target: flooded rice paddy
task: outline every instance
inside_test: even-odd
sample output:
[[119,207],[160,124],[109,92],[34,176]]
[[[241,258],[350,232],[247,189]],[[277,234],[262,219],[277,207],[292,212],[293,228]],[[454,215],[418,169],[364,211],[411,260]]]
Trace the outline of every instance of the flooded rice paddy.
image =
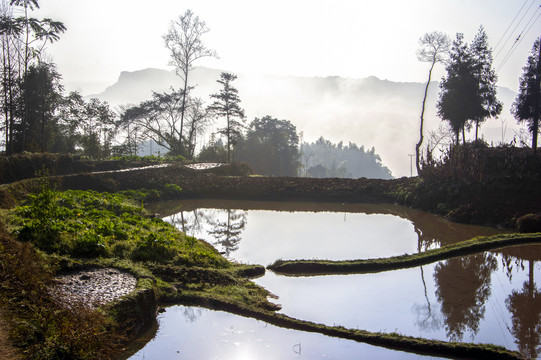
[[[283,313],[293,317],[318,323],[451,341],[497,344],[521,352],[526,358],[538,358],[541,341],[541,296],[535,281],[541,274],[541,246],[527,245],[456,258],[414,268],[367,274],[297,277],[279,276],[269,271],[255,282],[277,295]],[[351,259],[383,257],[416,252],[468,239],[478,235],[492,235],[501,231],[494,228],[456,224],[426,213],[388,204],[364,205],[338,204],[219,201],[200,200],[159,204],[155,211],[187,233],[212,243],[233,261],[267,265],[278,259]],[[191,359],[201,358],[232,359],[254,358],[277,359],[379,358],[384,359],[430,358],[349,341],[274,327],[265,323],[226,313],[196,308],[170,307],[159,318],[160,327],[154,339],[132,358],[156,358],[148,355],[157,351],[160,358]]]

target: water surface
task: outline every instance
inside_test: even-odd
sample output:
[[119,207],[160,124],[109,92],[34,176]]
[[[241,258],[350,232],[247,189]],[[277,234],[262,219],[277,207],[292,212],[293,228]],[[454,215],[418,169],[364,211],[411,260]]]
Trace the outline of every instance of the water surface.
[[329,337],[324,335],[281,328],[250,318],[246,318],[225,312],[210,310],[196,307],[172,306],[158,316],[159,328],[155,336],[146,346],[131,357],[132,360],[140,359],[183,360],[198,359],[246,360],[259,359],[271,360],[294,359],[374,359],[407,360],[420,359],[425,360],[437,358],[390,350],[348,340]]
[[270,272],[254,281],[280,297],[275,301],[282,305],[282,312],[290,316],[330,325],[339,325],[372,331],[395,332],[412,336],[451,341],[498,344],[512,350],[518,350],[529,358],[538,358],[541,341],[541,292],[535,281],[541,276],[541,246],[530,245],[450,259],[421,267],[370,274],[338,275],[307,277],[292,277],[278,276]]
[[[415,268],[368,274],[297,277],[279,276],[269,271],[255,282],[277,295],[284,314],[304,320],[372,331],[395,332],[412,336],[451,341],[498,344],[513,350],[518,350],[527,358],[538,358],[541,346],[541,295],[535,281],[541,274],[541,246],[527,245],[451,259]],[[196,200],[162,204],[154,209],[185,232],[214,244],[232,260],[266,265],[280,258],[354,259],[389,256],[421,251],[482,235],[494,235],[503,231],[495,228],[451,223],[440,217],[395,205],[383,204],[335,204]],[[301,339],[302,349],[317,349],[307,357],[308,350],[302,356],[306,358],[359,358],[358,354],[371,358],[408,358],[399,352],[302,332],[298,336],[316,336],[313,340]],[[276,335],[278,340],[266,340],[258,335],[253,339],[250,334],[260,334],[260,328],[271,326],[254,320],[241,318],[227,321],[247,321],[246,325],[232,325],[243,329],[238,340],[219,339],[211,342],[245,344],[242,339],[260,344],[260,350],[251,349],[253,345],[240,346],[251,351],[262,351],[253,357],[262,358],[266,350],[286,358],[291,355],[292,344],[288,340],[289,335]],[[235,315],[198,310],[204,320],[194,327],[193,323],[183,323],[191,331],[199,328],[225,334],[222,318]],[[166,337],[174,336],[178,330],[167,330],[162,323],[159,331]],[[238,348],[230,347],[219,358],[228,359]],[[163,315],[163,322],[169,321],[169,311]],[[269,347],[270,342],[287,350]]]
[[152,209],[187,234],[208,241],[230,258],[240,262],[268,265],[278,259],[320,259],[345,260],[384,257],[413,253],[435,247],[469,239],[479,235],[494,235],[502,231],[494,228],[452,223],[438,216],[392,204],[349,204],[302,202],[273,202],[218,200],[185,200],[161,203]]

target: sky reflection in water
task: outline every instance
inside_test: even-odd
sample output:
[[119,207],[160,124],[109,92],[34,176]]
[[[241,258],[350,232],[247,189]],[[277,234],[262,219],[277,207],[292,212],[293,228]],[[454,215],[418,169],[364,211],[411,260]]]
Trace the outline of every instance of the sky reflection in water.
[[172,306],[158,316],[159,330],[155,337],[142,349],[129,359],[140,359],[183,360],[198,359],[245,360],[260,359],[270,360],[295,359],[357,359],[361,358],[398,360],[423,359],[437,359],[398,351],[393,351],[353,341],[329,337],[322,335],[281,328],[259,321],[219,311],[215,311],[194,307]]
[[492,228],[451,223],[440,217],[404,207],[390,204],[354,204],[279,202],[263,202],[212,200],[187,200],[187,201],[164,203],[161,208],[156,209],[164,218],[188,234],[207,241],[215,246],[231,258],[240,262],[268,265],[278,259],[326,259],[337,260],[385,257],[404,254],[465,240],[478,235],[492,235],[502,232]]
[[[278,276],[270,272],[254,281],[276,294],[285,314],[305,320],[372,331],[397,332],[408,335],[445,340],[498,344],[510,349],[519,350],[526,356],[537,358],[541,341],[541,297],[535,283],[540,274],[541,247],[532,245],[512,248],[443,261],[421,267],[374,274],[308,277],[301,278]],[[425,213],[392,205],[358,205],[328,204],[333,209],[327,209],[320,204],[300,203],[271,203],[194,201],[174,204],[167,220],[222,249],[231,258],[240,262],[268,264],[279,258],[316,258],[349,259],[389,256],[414,252],[471,238],[476,235],[490,235],[500,232],[497,229],[455,224]],[[392,358],[397,352],[383,349],[384,358]],[[373,357],[371,348],[360,351]],[[168,214],[165,207],[158,210],[161,214]],[[214,326],[215,320],[208,320],[207,326]],[[264,205],[272,210],[260,210]]]

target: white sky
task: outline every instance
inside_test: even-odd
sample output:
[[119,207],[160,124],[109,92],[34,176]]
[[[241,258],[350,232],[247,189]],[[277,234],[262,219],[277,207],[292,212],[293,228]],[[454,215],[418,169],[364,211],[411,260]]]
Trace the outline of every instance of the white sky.
[[[31,15],[38,17],[48,17],[64,22],[68,29],[59,42],[49,46],[48,49],[59,69],[69,90],[78,89],[84,94],[99,92],[116,81],[121,71],[133,71],[151,67],[168,68],[169,55],[161,36],[166,33],[170,22],[189,9],[206,22],[210,29],[203,39],[206,45],[218,52],[220,59],[205,59],[196,64],[241,73],[284,74],[314,76],[337,76],[361,78],[373,75],[387,80],[425,82],[429,64],[418,62],[415,54],[420,36],[434,30],[446,32],[453,38],[458,31],[464,33],[467,42],[471,42],[480,25],[485,26],[492,48],[498,42],[523,4],[523,12],[532,5],[514,35],[495,62],[497,67],[517,35],[537,9],[541,15],[541,0],[391,0],[384,1],[344,0],[278,0],[268,1],[244,0],[41,0],[41,9]],[[519,78],[536,36],[541,36],[541,18],[536,22],[499,73],[499,84],[517,91]],[[445,71],[440,65],[433,79],[439,80]]]

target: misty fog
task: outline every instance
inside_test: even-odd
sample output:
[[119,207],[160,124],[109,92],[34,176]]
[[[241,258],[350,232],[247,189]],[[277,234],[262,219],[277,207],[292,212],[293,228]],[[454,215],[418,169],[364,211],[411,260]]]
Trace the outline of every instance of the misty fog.
[[[321,136],[334,143],[342,141],[346,144],[352,142],[369,149],[375,146],[375,152],[380,155],[383,165],[387,166],[395,177],[410,176],[410,154],[414,154],[419,134],[419,119],[425,83],[401,83],[370,77],[362,79],[353,79],[337,77],[310,77],[238,74],[238,78],[235,82],[248,123],[256,117],[270,116],[291,121],[302,135],[301,142],[314,142]],[[122,72],[118,81],[101,93],[92,96],[107,101],[114,106],[138,103],[151,97],[151,91],[164,92],[172,86],[179,89],[181,82],[174,70],[145,69],[133,72]],[[489,119],[482,125],[480,134],[488,143],[510,142],[519,128],[509,110],[516,94],[507,88],[498,88],[498,96],[505,106],[499,119]],[[189,83],[195,87],[192,93],[210,104],[209,95],[219,90],[218,80],[222,70],[197,67],[190,74]],[[429,131],[436,129],[442,122],[436,115],[436,104],[440,84],[433,81],[430,85],[425,116],[425,149]],[[210,130],[214,131],[222,125],[218,120]]]

